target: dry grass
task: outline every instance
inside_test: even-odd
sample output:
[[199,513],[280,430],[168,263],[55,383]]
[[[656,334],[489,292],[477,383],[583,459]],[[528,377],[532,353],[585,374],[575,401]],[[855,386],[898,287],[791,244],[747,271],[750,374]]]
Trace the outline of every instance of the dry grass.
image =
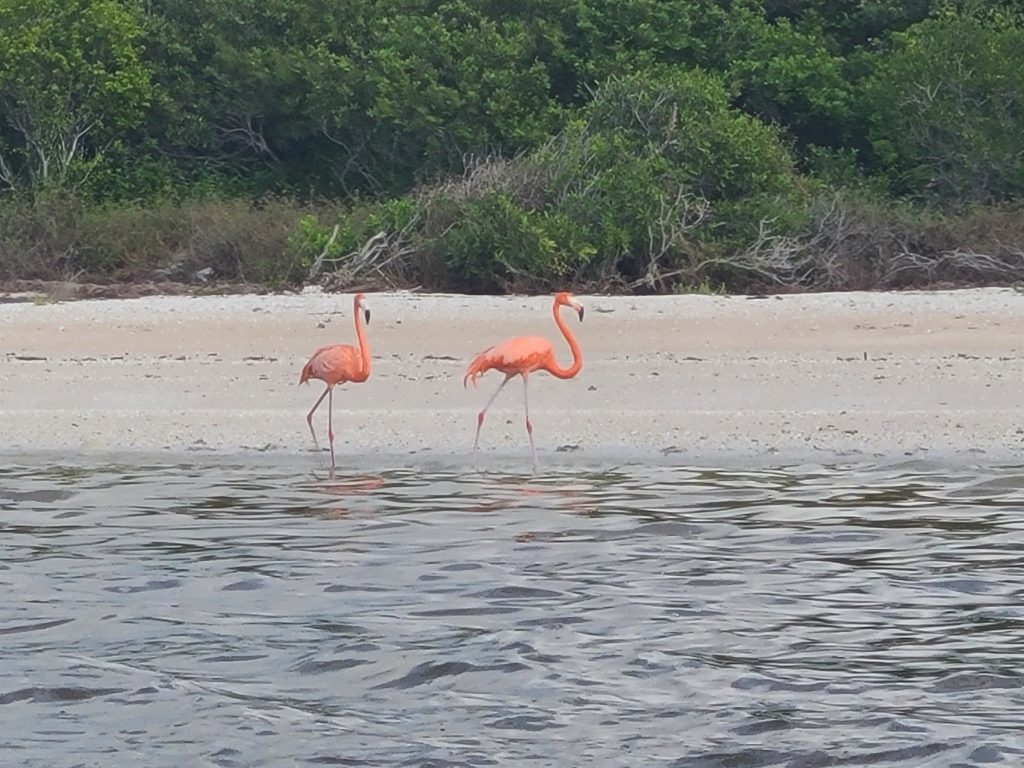
[[[529,198],[542,197],[551,177],[533,165],[494,159],[471,164],[464,176],[420,191],[413,216],[399,231],[375,231],[358,249],[311,265],[317,254],[301,253],[293,238],[298,220],[311,214],[328,221],[342,221],[350,213],[339,206],[315,205],[277,197],[258,201],[208,200],[88,210],[69,198],[31,204],[8,203],[0,208],[0,281],[45,281],[66,286],[122,283],[154,287],[222,285],[280,287],[319,279],[328,291],[421,287],[431,290],[467,290],[472,281],[437,257],[437,244],[457,222],[465,202],[493,190],[510,190]],[[650,223],[648,253],[635,255],[637,273],[624,275],[611,260],[596,260],[589,271],[565,276],[564,284],[580,290],[667,292],[687,286],[712,285],[732,292],[889,289],[1012,284],[1024,280],[1024,210],[1019,206],[993,206],[943,214],[847,194],[817,199],[805,230],[794,234],[775,231],[773,221],[763,221],[758,234],[747,245],[724,253],[699,229],[709,210],[707,202],[683,196],[663,209],[661,219]],[[551,287],[535,281],[527,284],[535,291]]]
[[694,265],[688,279],[697,283],[715,269],[724,269],[736,276],[729,290],[870,290],[1011,284],[1024,278],[1024,211],[1013,207],[986,207],[945,215],[838,195],[817,202],[808,230],[796,235],[774,233],[771,222],[762,222],[758,236],[746,248],[727,256],[716,256]]
[[8,205],[0,214],[0,279],[37,279],[55,281],[106,282],[175,281],[184,283],[222,281],[275,285],[298,284],[304,278],[299,257],[289,240],[301,215],[324,209],[285,198],[267,198],[256,202],[218,199],[111,208],[86,208],[69,199],[33,205]]

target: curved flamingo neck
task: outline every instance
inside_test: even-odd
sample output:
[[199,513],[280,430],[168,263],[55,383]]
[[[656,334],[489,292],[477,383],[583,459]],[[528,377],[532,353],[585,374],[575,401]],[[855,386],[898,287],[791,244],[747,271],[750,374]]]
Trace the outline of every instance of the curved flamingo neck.
[[372,362],[369,345],[365,333],[365,327],[363,321],[363,317],[358,299],[354,299],[353,305],[355,328],[361,362],[359,379],[358,377],[357,381],[365,381],[370,375],[372,367]]
[[555,322],[569,346],[572,356],[572,364],[567,368],[559,367],[557,361],[553,360],[551,365],[548,369],[551,374],[561,379],[568,379],[577,375],[582,368],[583,360],[581,349],[576,339],[566,324],[559,311],[561,305],[556,302],[553,306],[553,314]]

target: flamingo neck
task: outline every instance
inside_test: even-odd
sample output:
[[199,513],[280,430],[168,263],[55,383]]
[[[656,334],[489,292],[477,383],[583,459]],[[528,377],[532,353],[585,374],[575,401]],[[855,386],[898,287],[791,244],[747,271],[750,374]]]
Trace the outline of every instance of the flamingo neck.
[[358,300],[354,300],[354,318],[357,341],[360,354],[361,361],[359,378],[355,381],[364,381],[370,376],[372,365],[370,349],[366,338],[362,312]]
[[557,361],[553,361],[552,366],[548,369],[551,374],[561,379],[569,379],[577,375],[582,368],[583,360],[581,349],[576,339],[566,324],[559,311],[560,305],[556,303],[553,306],[553,314],[555,322],[569,346],[572,356],[572,364],[567,368],[558,367]]

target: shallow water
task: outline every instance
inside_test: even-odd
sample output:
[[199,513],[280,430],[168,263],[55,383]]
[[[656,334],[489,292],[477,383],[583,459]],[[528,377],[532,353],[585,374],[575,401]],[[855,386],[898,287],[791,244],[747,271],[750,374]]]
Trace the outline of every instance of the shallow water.
[[756,471],[630,466],[600,471],[564,466],[537,478],[506,472],[469,473],[445,468],[344,473],[330,480],[320,472],[234,462],[144,466],[12,467],[0,468],[0,753],[6,766],[518,765],[817,766],[976,766],[1024,764],[1024,604],[1024,467],[947,468],[931,465],[801,467]]

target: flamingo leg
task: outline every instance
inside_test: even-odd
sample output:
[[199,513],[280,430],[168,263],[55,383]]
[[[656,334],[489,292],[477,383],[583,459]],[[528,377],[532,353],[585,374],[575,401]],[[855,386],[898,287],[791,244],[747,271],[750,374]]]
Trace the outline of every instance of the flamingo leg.
[[524,373],[523,378],[524,392],[525,424],[529,439],[531,450],[533,465],[533,470],[535,474],[538,466],[537,456],[533,434],[533,426],[529,416],[528,393],[528,378]]
[[316,450],[319,451],[319,447],[315,432],[313,425],[313,417],[316,411],[321,404],[323,400],[332,389],[328,386],[321,395],[307,415],[307,423],[315,445]]
[[330,393],[328,398],[329,404],[329,419],[328,432],[331,457],[331,469],[333,470],[335,467],[334,440],[335,436],[333,429],[332,419],[333,415],[333,387],[327,391]]
[[507,375],[501,383],[484,407],[478,414],[477,422],[476,435],[474,443],[474,452],[479,451],[479,438],[486,413],[502,390],[511,378],[511,375]]

